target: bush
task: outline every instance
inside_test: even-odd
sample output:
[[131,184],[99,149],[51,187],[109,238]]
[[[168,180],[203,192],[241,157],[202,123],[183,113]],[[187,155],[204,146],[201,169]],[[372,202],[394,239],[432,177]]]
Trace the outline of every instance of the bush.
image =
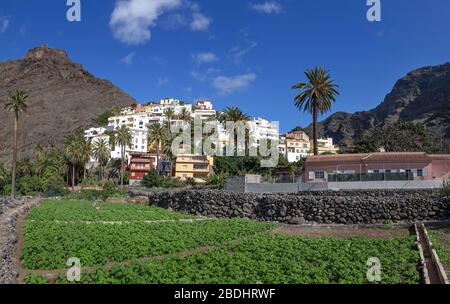
[[6,184],[8,185],[3,186],[3,195],[5,195],[6,196],[11,194],[12,190],[12,185],[10,184]]
[[143,185],[148,188],[177,188],[182,187],[185,185],[179,181],[181,180],[179,180],[174,178],[168,177],[159,176],[155,171],[149,173],[144,177],[143,181]]
[[208,185],[217,186],[221,188],[223,188],[229,175],[222,173],[219,174],[214,174],[208,177],[207,182]]
[[448,180],[444,180],[442,190],[441,188],[441,192],[442,196],[449,197],[450,197],[450,181]]
[[190,177],[188,177],[185,182],[186,182],[187,185],[192,186],[196,186],[197,184],[196,180],[194,178]]
[[34,195],[34,194],[43,192],[42,181],[38,176],[23,176],[18,182],[18,188],[19,192],[23,195],[29,196]]

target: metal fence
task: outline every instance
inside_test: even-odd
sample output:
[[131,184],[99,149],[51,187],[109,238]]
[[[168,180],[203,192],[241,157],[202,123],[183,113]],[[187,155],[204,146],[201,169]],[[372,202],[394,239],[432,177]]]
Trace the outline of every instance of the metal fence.
[[342,174],[328,174],[328,182],[350,182],[371,181],[407,181],[414,180],[414,174],[411,172],[402,172],[400,173],[364,173]]
[[297,175],[289,174],[277,174],[275,175],[267,176],[263,176],[262,178],[262,182],[265,183],[284,184],[292,184],[299,183],[301,180],[301,176]]

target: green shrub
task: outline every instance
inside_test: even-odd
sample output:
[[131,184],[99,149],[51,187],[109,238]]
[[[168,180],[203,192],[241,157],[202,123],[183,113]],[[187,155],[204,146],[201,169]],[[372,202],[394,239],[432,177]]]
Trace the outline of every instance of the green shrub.
[[450,197],[450,181],[448,180],[444,180],[442,190],[441,188],[441,192],[442,196],[449,197]]
[[6,196],[11,194],[12,190],[12,185],[10,184],[6,184],[8,185],[4,185],[3,188],[3,195],[5,195]]
[[163,182],[163,178],[160,176],[154,171],[150,172],[151,173],[146,174],[143,180],[143,185],[148,188],[162,187]]
[[221,188],[223,188],[229,175],[222,173],[218,174],[214,174],[208,177],[207,182],[208,185],[217,186],[218,186]]
[[198,184],[197,183],[195,179],[191,177],[188,177],[185,182],[186,184],[190,186],[194,186]]
[[183,187],[186,185],[179,180],[171,177],[166,177],[160,176],[155,172],[154,171],[149,173],[144,177],[143,181],[143,185],[148,188],[178,188]]
[[18,182],[18,188],[19,192],[23,195],[29,196],[34,195],[34,194],[43,192],[42,181],[39,177],[34,175],[35,176],[25,176],[21,178]]

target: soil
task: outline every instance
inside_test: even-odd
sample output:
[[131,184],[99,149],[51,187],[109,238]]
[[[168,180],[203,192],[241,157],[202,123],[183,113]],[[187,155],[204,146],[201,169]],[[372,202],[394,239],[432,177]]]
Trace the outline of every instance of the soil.
[[364,228],[360,227],[350,227],[316,226],[311,226],[307,227],[301,226],[292,226],[286,225],[274,230],[275,233],[290,235],[295,235],[311,237],[335,237],[340,238],[357,237],[361,237],[365,239],[391,238],[396,237],[402,237],[410,235],[409,229],[405,227],[396,227],[392,228],[388,227],[384,228],[375,227],[377,228],[368,227]]

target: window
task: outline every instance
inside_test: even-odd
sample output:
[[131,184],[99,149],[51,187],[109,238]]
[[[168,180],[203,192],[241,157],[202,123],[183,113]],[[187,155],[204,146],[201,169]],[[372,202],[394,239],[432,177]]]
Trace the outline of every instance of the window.
[[389,173],[393,172],[389,169],[385,170],[385,173]]
[[325,178],[325,174],[322,170],[321,172],[315,172],[315,179],[323,179]]
[[417,176],[419,177],[423,177],[424,176],[423,172],[424,174],[423,169],[417,169]]

